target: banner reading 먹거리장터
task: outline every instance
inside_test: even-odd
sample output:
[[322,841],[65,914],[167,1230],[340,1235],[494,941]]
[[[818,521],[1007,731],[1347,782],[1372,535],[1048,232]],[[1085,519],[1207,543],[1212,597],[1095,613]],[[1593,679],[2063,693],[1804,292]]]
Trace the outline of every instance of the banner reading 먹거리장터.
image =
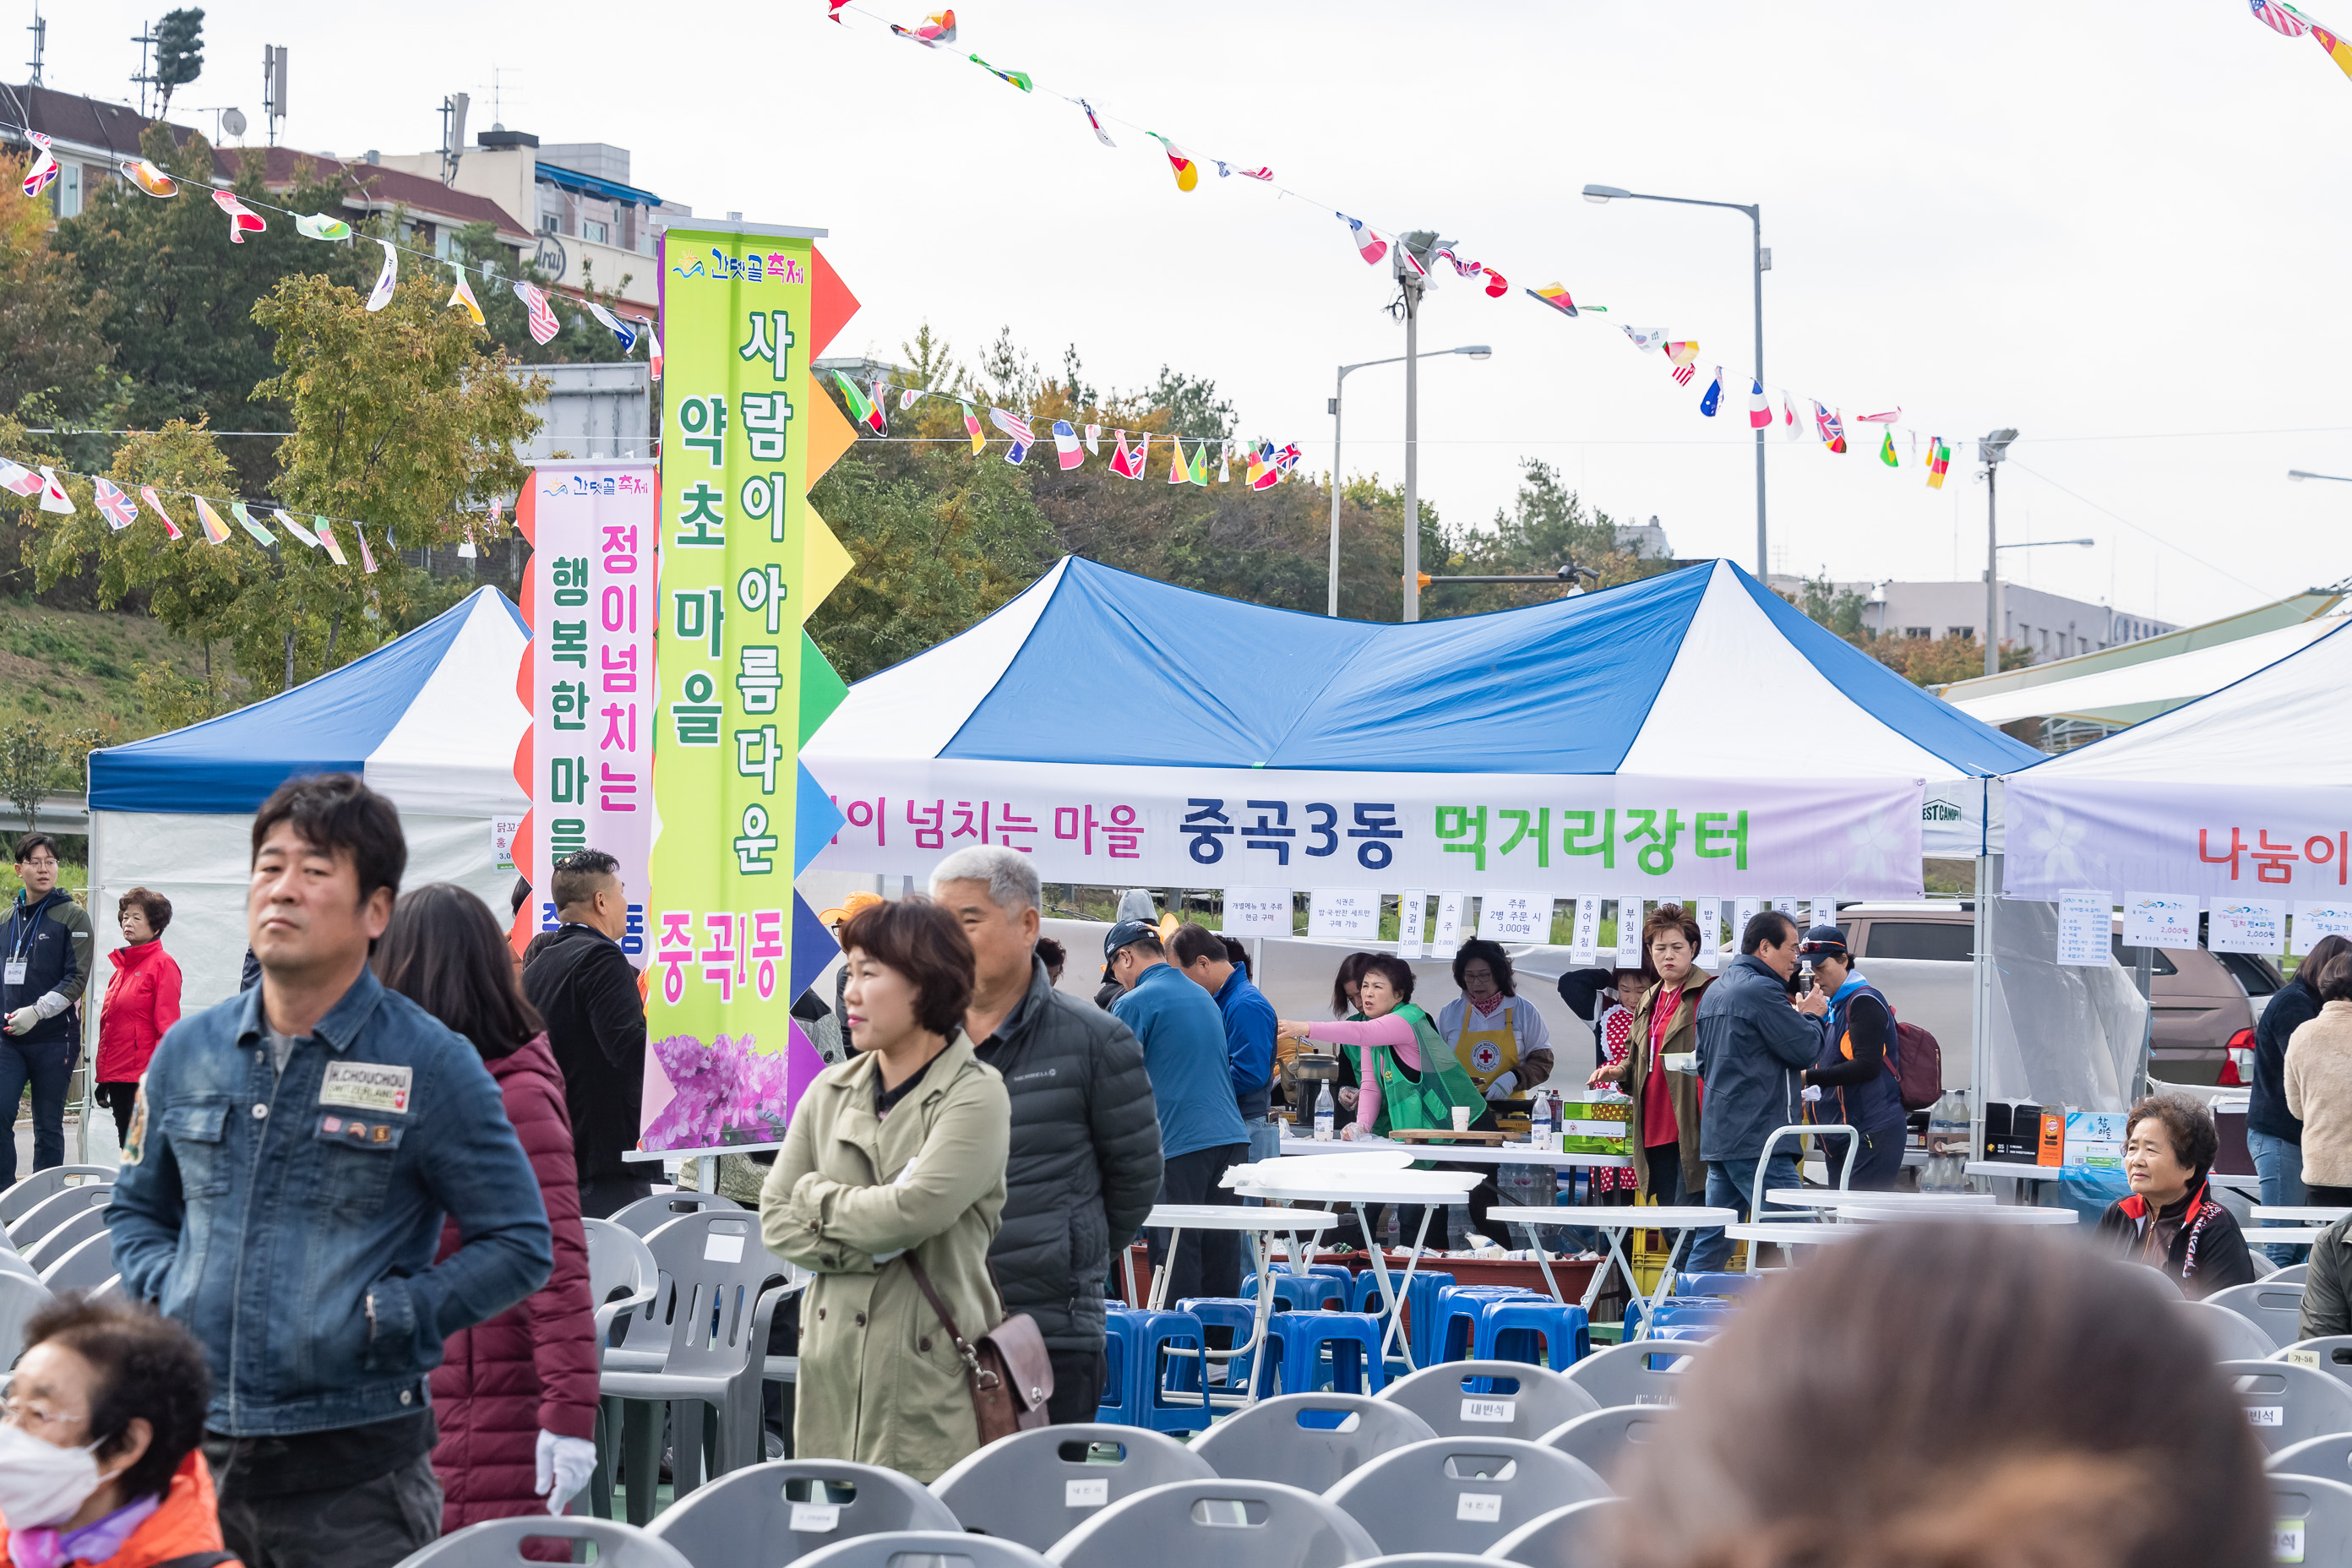
[[696,1149],[780,1139],[790,1100],[790,967],[807,471],[814,231],[732,223],[671,226],[662,242],[662,324],[666,348],[660,503],[659,689],[655,777],[659,827],[650,856],[648,1040],[642,1144],[647,1150]]
[[651,828],[658,466],[646,460],[534,464],[517,503],[517,521],[533,549],[525,591],[525,611],[532,631],[525,696],[533,714],[530,790],[532,805],[525,867],[537,930],[556,929],[552,864],[575,850],[594,849],[614,856],[627,896],[629,922],[620,945],[640,969],[648,951],[644,917]]

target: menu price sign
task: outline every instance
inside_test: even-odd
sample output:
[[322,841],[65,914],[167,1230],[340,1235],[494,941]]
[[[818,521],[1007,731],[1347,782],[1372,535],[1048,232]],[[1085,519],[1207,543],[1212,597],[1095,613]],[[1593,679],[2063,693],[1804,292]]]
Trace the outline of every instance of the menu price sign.
[[2056,939],[2056,963],[2064,965],[2105,968],[2112,960],[2110,938],[2110,896],[2103,890],[2065,890],[2059,902],[2059,920]]
[[1700,933],[1700,942],[1696,962],[1698,967],[1712,973],[1717,966],[1721,946],[1720,927],[1722,900],[1714,898],[1702,898],[1697,900],[1696,921]]
[[1423,956],[1425,926],[1427,912],[1427,894],[1423,889],[1406,891],[1401,900],[1398,944],[1398,956],[1408,959],[1417,959]]
[[1552,900],[1548,894],[1526,892],[1496,892],[1482,896],[1479,938],[1497,942],[1534,943],[1549,942]]
[[2282,900],[2227,898],[2216,900],[2209,920],[2209,950],[2215,952],[2239,952],[2274,955],[2284,952],[2286,904]]
[[1227,889],[1224,894],[1223,931],[1234,936],[1288,936],[1293,934],[1291,889],[1285,888]]
[[2120,942],[2125,947],[2189,949],[2197,946],[2199,900],[2195,895],[2127,891],[2125,897]]
[[1643,905],[1641,900],[1617,900],[1617,943],[1614,959],[1618,967],[1623,969],[1640,969],[1642,957]]
[[1589,965],[1598,962],[1598,934],[1601,900],[1596,896],[1580,896],[1575,900],[1571,941],[1571,963]]
[[1441,953],[1453,952],[1460,944],[1462,921],[1468,900],[1466,893],[1454,891],[1440,893],[1438,900],[1435,923],[1431,937],[1433,947]]
[[2294,905],[2290,951],[2297,956],[2307,956],[2318,942],[2328,935],[2343,935],[2352,940],[2352,902],[2337,901],[2298,902]]
[[1378,941],[1381,898],[1375,889],[1317,889],[1309,894],[1308,937],[1368,942]]

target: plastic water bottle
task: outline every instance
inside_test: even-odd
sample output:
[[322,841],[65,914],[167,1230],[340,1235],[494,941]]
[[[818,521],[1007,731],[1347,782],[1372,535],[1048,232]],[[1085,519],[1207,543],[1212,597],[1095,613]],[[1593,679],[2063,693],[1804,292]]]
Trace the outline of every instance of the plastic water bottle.
[[1929,1110],[1927,1138],[1927,1163],[1918,1176],[1921,1191],[1960,1192],[1968,1190],[1967,1166],[1971,1133],[1970,1104],[1964,1091],[1948,1089]]
[[1335,1100],[1330,1083],[1327,1080],[1321,1084],[1316,1106],[1313,1134],[1315,1141],[1331,1142],[1335,1135]]

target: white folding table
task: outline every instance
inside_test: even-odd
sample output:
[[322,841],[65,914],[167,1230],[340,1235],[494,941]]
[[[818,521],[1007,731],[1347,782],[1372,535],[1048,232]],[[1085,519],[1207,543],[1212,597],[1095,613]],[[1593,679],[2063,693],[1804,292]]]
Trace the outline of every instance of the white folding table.
[[[1382,1247],[1372,1246],[1367,1248],[1390,1317],[1381,1352],[1384,1359],[1402,1321],[1401,1290],[1408,1287],[1420,1258],[1430,1218],[1429,1208],[1463,1201],[1480,1180],[1474,1173],[1388,1169],[1369,1165],[1330,1168],[1328,1162],[1312,1160],[1262,1161],[1230,1173],[1234,1191],[1274,1202],[1325,1203],[1353,1205],[1368,1242],[1371,1229],[1364,1210],[1367,1205],[1409,1204],[1422,1205],[1423,1212],[1401,1284],[1391,1280]],[[1402,1352],[1409,1369],[1414,1366],[1407,1346]]]
[[1767,1202],[1786,1206],[1835,1210],[1855,1205],[1916,1205],[1924,1209],[1945,1207],[1970,1209],[1993,1206],[1997,1201],[1993,1194],[1898,1192],[1804,1187],[1772,1189],[1766,1194]]
[[[1266,1238],[1275,1232],[1289,1236],[1293,1273],[1305,1275],[1304,1255],[1312,1254],[1314,1238],[1339,1223],[1339,1215],[1327,1210],[1211,1205],[1157,1205],[1148,1213],[1144,1226],[1169,1230],[1168,1254],[1171,1260],[1179,1236],[1185,1229],[1234,1231],[1247,1235],[1252,1247],[1257,1282],[1255,1319],[1247,1342],[1222,1349],[1204,1347],[1200,1353],[1206,1360],[1226,1362],[1254,1352],[1263,1342],[1273,1310],[1272,1251]],[[1154,1269],[1146,1305],[1154,1310],[1165,1308],[1170,1269],[1165,1264]],[[1240,1404],[1254,1403],[1256,1379],[1252,1377]],[[1169,1346],[1169,1354],[1189,1356],[1195,1353]],[[1297,1238],[1307,1235],[1307,1243],[1302,1249]],[[1133,1292],[1131,1271],[1128,1287]],[[1131,1270],[1131,1256],[1125,1260]]]
[[2257,1204],[2250,1207],[2251,1217],[2258,1221],[2287,1221],[2326,1226],[2352,1215],[2352,1207],[2316,1205],[2272,1205]]
[[[1608,1232],[1608,1254],[1594,1272],[1580,1304],[1590,1310],[1612,1262],[1622,1274],[1633,1299],[1642,1299],[1642,1288],[1622,1247],[1625,1232],[1640,1228],[1675,1232],[1677,1239],[1667,1246],[1668,1265],[1661,1268],[1657,1286],[1651,1295],[1651,1311],[1644,1318],[1641,1337],[1647,1337],[1657,1309],[1666,1296],[1675,1275],[1672,1264],[1681,1236],[1692,1230],[1722,1226],[1738,1218],[1737,1210],[1694,1205],[1610,1206],[1578,1209],[1494,1206],[1487,1209],[1487,1217],[1528,1226],[1532,1232],[1543,1228],[1593,1228]],[[1547,1263],[1543,1268],[1548,1284],[1552,1282]]]

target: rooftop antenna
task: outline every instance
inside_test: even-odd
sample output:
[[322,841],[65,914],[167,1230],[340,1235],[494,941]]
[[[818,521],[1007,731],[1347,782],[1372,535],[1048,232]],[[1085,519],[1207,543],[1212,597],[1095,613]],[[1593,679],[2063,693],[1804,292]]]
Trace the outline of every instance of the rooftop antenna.
[[265,45],[263,110],[268,143],[275,146],[278,123],[286,117],[289,49],[286,47]]
[[28,63],[30,73],[30,86],[43,86],[43,59],[46,37],[46,19],[39,15],[37,0],[33,20],[27,29],[34,37],[33,58]]
[[139,71],[131,79],[140,89],[140,112],[142,119],[147,117],[148,89],[154,81],[150,66],[150,50],[158,41],[154,35],[153,25],[152,21],[142,24],[142,33],[129,40],[140,45],[142,52]]
[[465,124],[470,99],[468,94],[461,92],[446,96],[440,110],[444,129],[441,153],[443,173],[442,180],[445,186],[453,183],[465,145]]
[[[503,76],[507,74],[520,74],[520,68],[503,68],[494,64],[492,69],[492,81],[487,86],[492,96],[492,131],[504,131],[502,104],[503,93]],[[486,84],[476,84],[478,90]]]

